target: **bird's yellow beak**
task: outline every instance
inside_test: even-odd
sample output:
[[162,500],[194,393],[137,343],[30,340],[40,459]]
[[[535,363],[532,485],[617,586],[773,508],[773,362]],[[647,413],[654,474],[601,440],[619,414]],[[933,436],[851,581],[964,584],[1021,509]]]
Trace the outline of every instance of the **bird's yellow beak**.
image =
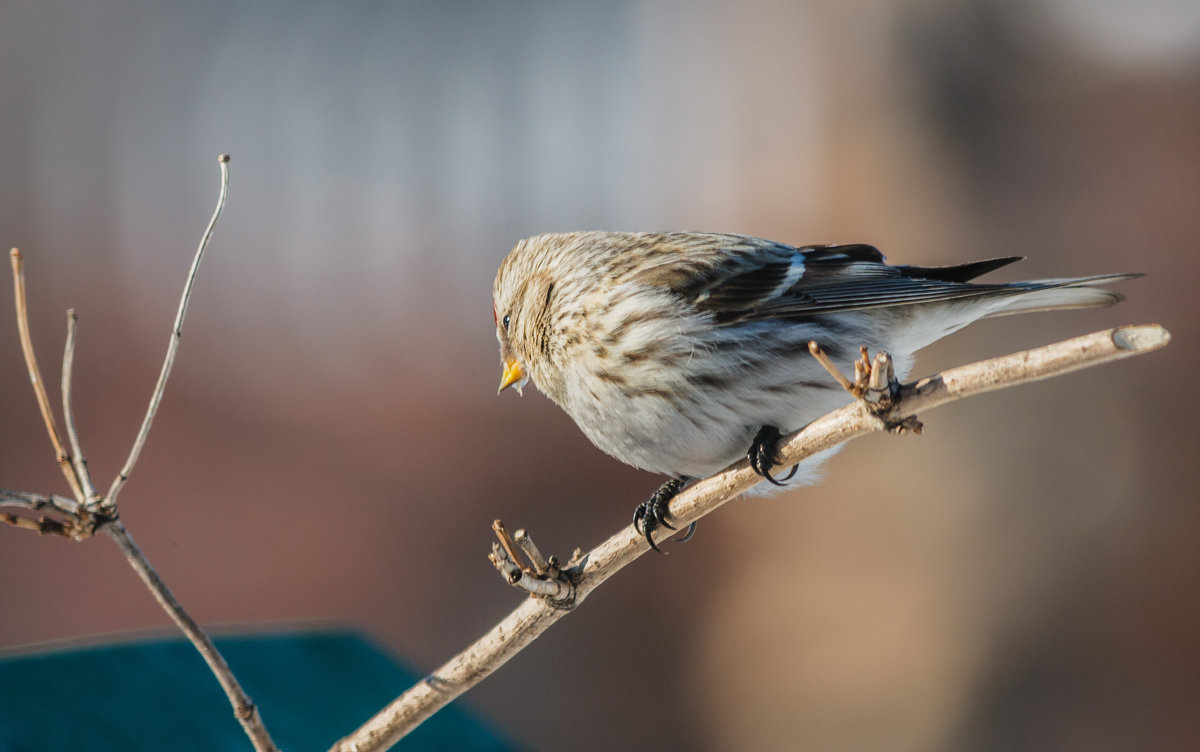
[[523,394],[522,389],[527,382],[528,378],[521,363],[514,358],[509,357],[504,360],[504,366],[501,380],[497,394],[514,385],[519,394]]

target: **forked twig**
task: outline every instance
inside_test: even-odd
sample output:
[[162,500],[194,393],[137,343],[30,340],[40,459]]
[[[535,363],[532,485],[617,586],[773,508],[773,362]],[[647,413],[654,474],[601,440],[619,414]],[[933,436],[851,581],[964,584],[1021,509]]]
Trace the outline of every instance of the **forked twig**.
[[[899,388],[886,411],[860,400],[831,413],[780,439],[777,449],[784,467],[866,434],[908,424],[916,413],[962,398],[1030,382],[1156,350],[1166,345],[1171,335],[1159,325],[1122,327],[1090,334],[1037,349],[956,368]],[[435,712],[492,673],[582,601],[590,592],[650,548],[642,534],[629,525],[587,553],[570,572],[574,590],[570,603],[539,597],[528,598],[480,639],[405,692],[353,733],[332,746],[331,752],[373,752],[390,747]],[[724,471],[684,489],[670,504],[670,517],[681,525],[688,525],[762,481],[744,459]],[[502,570],[519,577],[528,576],[519,565],[503,563]],[[886,372],[886,358],[875,362]]]
[[29,338],[22,261],[16,248],[12,254],[17,313],[23,351],[46,426],[77,500],[0,489],[0,506],[12,506],[30,513],[49,512],[55,516],[35,518],[0,512],[0,520],[13,526],[82,539],[101,529],[113,539],[141,580],[200,653],[223,688],[238,719],[257,752],[278,752],[256,708],[213,643],[174,597],[117,515],[116,497],[136,463],[157,410],[177,352],[183,322],[198,267],[227,198],[229,155],[220,155],[221,183],[217,206],[207,226],[189,271],[162,370],[128,459],[106,497],[98,497],[92,484],[75,425],[72,402],[72,377],[77,321],[73,310],[68,312],[68,329],[63,358],[62,393],[64,420],[73,455],[63,448]]
[[[574,585],[569,574],[563,571],[554,557],[545,558],[529,535],[523,528],[511,535],[501,520],[495,520],[492,527],[498,539],[493,545],[489,560],[512,586],[533,596],[548,599],[568,608],[575,603]],[[575,566],[581,553],[571,559],[568,566]],[[522,563],[522,553],[527,563]]]
[[164,392],[166,384],[173,366],[180,341],[183,322],[200,262],[211,238],[216,224],[223,210],[227,198],[229,174],[228,170],[229,154],[220,155],[221,183],[217,204],[200,242],[188,273],[169,341],[167,351],[159,377],[151,396],[145,416],[126,462],[114,480],[102,502],[105,507],[115,507],[119,493],[128,479],[141,453]]

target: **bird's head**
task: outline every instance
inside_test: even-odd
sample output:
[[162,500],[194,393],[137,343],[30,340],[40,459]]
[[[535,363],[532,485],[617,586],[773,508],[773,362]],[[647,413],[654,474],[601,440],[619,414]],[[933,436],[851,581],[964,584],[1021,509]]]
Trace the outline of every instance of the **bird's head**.
[[493,313],[500,350],[502,374],[498,392],[514,386],[519,393],[546,359],[550,327],[550,307],[555,285],[549,271],[532,250],[528,239],[518,243],[501,265],[495,281],[493,293]]

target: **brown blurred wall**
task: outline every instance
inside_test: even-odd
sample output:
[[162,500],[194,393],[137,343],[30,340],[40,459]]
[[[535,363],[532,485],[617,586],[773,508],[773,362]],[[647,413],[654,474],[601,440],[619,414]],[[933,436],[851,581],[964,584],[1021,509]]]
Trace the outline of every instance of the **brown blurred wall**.
[[[995,255],[1029,255],[1011,274],[1032,277],[1142,270],[1121,308],[984,322],[932,348],[917,362],[920,373],[1123,323],[1163,322],[1175,336],[1166,352],[951,406],[928,416],[921,439],[868,438],[841,452],[821,485],[732,505],[702,522],[694,542],[637,562],[466,699],[531,749],[826,750],[1193,749],[1200,745],[1200,578],[1196,393],[1185,381],[1197,363],[1200,211],[1200,12],[1190,3],[951,2],[841,3],[369,4],[10,3],[0,14],[0,235],[26,255],[34,336],[50,384],[57,384],[65,308],[80,313],[74,401],[91,468],[105,481],[120,467],[155,379],[183,276],[215,194],[217,153],[233,153],[231,201],[199,278],[174,376],[142,460],[122,497],[122,516],[178,595],[206,625],[333,623],[361,628],[423,671],[440,664],[519,602],[486,562],[492,518],[531,528],[542,546],[563,555],[606,538],[659,481],[604,457],[541,395],[494,396],[498,368],[488,304],[495,266],[518,237],[566,229],[708,229],[801,242],[872,241],[899,263],[950,263]],[[166,619],[105,540],[76,544],[0,528],[0,647],[166,626]],[[65,493],[29,390],[11,315],[0,315],[0,486]]]

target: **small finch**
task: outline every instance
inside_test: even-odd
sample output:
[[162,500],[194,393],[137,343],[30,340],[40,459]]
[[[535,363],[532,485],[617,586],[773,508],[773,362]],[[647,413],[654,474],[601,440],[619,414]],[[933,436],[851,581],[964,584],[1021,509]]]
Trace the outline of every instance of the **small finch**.
[[[635,511],[634,523],[655,549],[652,532],[668,524],[668,502],[690,479],[708,476],[744,457],[770,482],[777,439],[853,399],[809,353],[809,341],[815,341],[840,368],[851,369],[861,346],[890,353],[899,379],[907,375],[917,350],[981,318],[1033,311],[1104,306],[1118,302],[1122,296],[1097,286],[1137,276],[1125,274],[980,285],[969,281],[1021,258],[1007,257],[943,267],[891,266],[876,248],[861,244],[796,247],[741,235],[700,233],[576,232],[538,235],[519,241],[501,264],[493,288],[493,310],[503,369],[500,391],[532,382],[571,417],[597,448],[632,466],[673,477]],[[808,480],[827,452],[799,463],[800,482]]]

